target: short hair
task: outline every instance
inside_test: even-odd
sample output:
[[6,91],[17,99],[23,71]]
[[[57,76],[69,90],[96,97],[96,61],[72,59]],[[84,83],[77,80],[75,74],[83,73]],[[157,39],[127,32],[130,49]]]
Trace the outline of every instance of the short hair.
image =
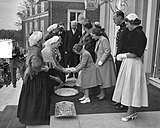
[[115,12],[115,13],[117,17],[120,16],[124,19],[124,13],[120,10],[118,11]]
[[84,27],[88,28],[86,29],[91,29],[92,28],[92,24],[90,20],[86,19],[84,23]]
[[72,49],[73,51],[80,52],[82,50],[83,46],[84,45],[79,44],[75,44]]
[[92,34],[95,34],[97,36],[101,36],[102,34],[102,30],[98,28],[93,28],[92,30]]

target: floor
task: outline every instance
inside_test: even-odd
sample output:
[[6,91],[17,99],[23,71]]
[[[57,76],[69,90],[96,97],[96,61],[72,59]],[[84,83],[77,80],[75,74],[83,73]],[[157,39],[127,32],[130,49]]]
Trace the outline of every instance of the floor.
[[[160,111],[156,111],[152,112],[139,112],[138,115],[139,115],[137,119],[136,120],[132,120],[128,122],[124,122],[120,121],[120,118],[125,114],[123,113],[114,113],[96,114],[91,114],[79,115],[75,118],[56,118],[53,116],[51,116],[50,126],[47,125],[43,126],[44,125],[38,126],[26,126],[26,128],[160,128]],[[5,86],[0,89],[0,111],[3,111],[7,105],[16,105],[18,104],[18,100],[21,89],[22,84],[22,80],[20,79],[17,84],[17,86],[18,87],[14,88],[10,85],[9,87],[5,87]],[[6,128],[11,128],[8,124]],[[1,124],[0,123],[0,128],[1,128]]]

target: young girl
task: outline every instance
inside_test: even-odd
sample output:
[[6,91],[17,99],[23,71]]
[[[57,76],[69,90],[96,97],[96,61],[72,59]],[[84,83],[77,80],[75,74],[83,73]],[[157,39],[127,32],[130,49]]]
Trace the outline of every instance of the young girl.
[[81,70],[81,86],[83,90],[84,88],[84,96],[78,100],[82,101],[79,103],[87,103],[91,101],[89,97],[89,88],[96,87],[94,86],[101,85],[102,83],[102,81],[99,70],[98,69],[94,63],[91,55],[88,51],[84,49],[82,45],[78,44],[75,44],[73,48],[73,50],[75,53],[80,55],[81,56],[81,60],[79,64],[74,68],[71,69],[71,70],[73,73],[78,72]]

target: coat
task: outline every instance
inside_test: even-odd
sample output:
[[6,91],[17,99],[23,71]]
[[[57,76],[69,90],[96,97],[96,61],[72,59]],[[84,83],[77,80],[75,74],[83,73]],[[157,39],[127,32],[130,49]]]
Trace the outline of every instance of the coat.
[[80,33],[77,29],[74,34],[73,34],[72,30],[70,30],[66,32],[66,35],[64,41],[64,48],[66,53],[65,56],[65,62],[66,60],[65,64],[66,63],[65,65],[69,65],[74,67],[75,66],[79,63],[79,55],[78,55],[72,51],[73,46],[79,42],[81,37],[81,31]]
[[101,61],[103,63],[102,66],[98,66],[101,74],[102,79],[103,81],[102,88],[106,88],[108,87],[115,86],[116,82],[116,71],[112,55],[111,54],[111,50],[109,41],[104,37],[102,35],[101,37],[96,43],[95,51],[97,56],[96,63],[98,65],[98,62]]

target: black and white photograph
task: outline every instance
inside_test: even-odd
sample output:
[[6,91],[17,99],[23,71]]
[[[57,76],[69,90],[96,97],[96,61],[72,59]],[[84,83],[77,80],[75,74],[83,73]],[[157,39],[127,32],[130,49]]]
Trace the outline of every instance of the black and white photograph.
[[0,128],[160,128],[160,33],[160,0],[0,0]]

